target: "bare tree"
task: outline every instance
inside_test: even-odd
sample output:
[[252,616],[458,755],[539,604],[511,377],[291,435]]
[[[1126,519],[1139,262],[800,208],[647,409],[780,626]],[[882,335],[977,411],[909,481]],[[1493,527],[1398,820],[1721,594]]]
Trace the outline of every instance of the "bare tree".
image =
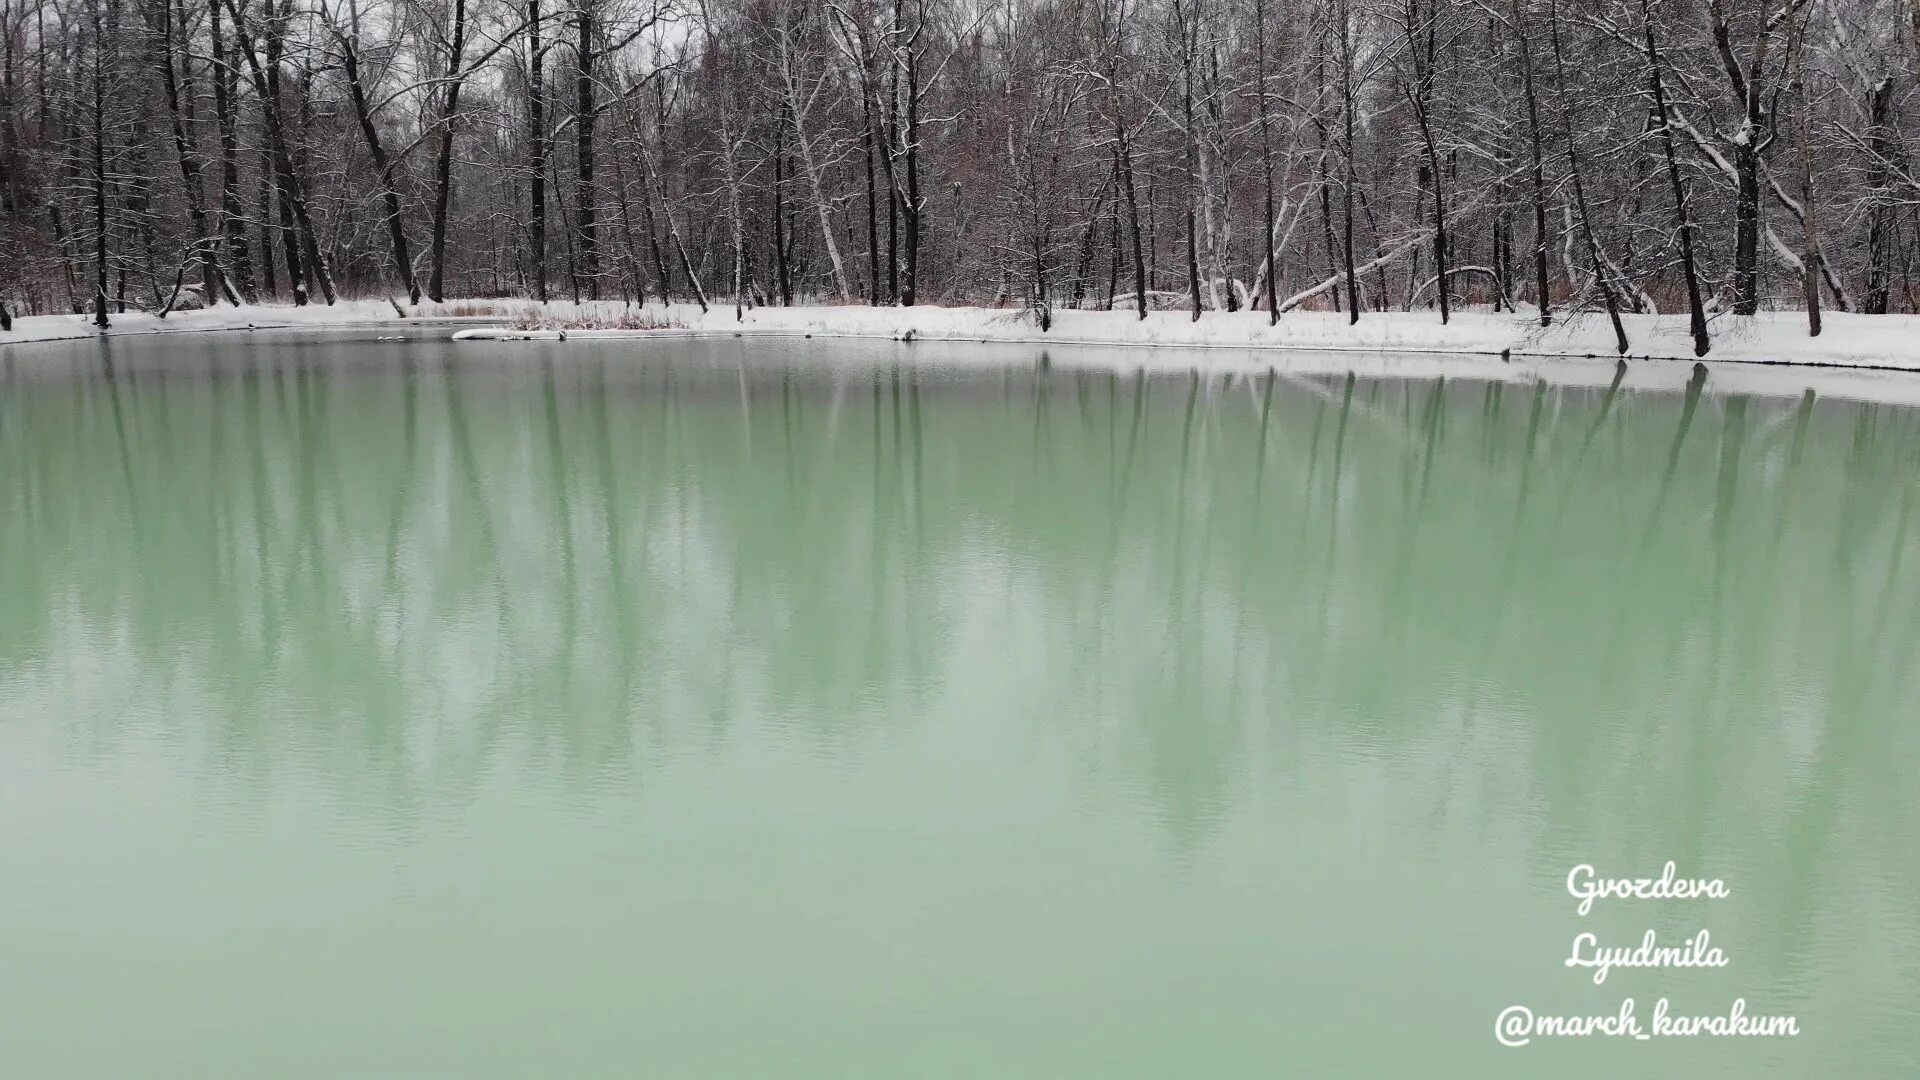
[[[1775,137],[1774,96],[1770,92],[1780,73],[1774,61],[1774,49],[1807,0],[1787,0],[1778,8],[1768,12],[1762,0],[1744,4],[1737,0],[1709,0],[1708,13],[1714,46],[1721,62],[1727,89],[1739,106],[1739,121],[1732,131],[1721,135],[1732,150],[1737,184],[1735,213],[1736,231],[1733,276],[1734,313],[1752,315],[1759,309],[1758,256],[1762,208],[1760,196],[1761,164]],[[1734,39],[1736,24],[1749,41],[1743,56]]]
[[1792,306],[1832,332],[1834,311],[1907,312],[1920,303],[1920,171],[1912,161],[1920,122],[1909,0],[1605,0],[1576,9],[1549,0],[900,0],[18,0],[0,0],[0,293],[11,311],[169,309],[183,297],[440,296],[506,290],[544,301],[562,272],[576,296],[756,303],[826,298],[1029,306],[1179,307],[1190,318],[1264,304],[1270,322],[1292,307],[1436,309],[1440,321],[1532,300],[1539,320],[1604,309],[1619,345],[1634,313],[1685,306],[1696,353],[1710,350],[1708,313]]

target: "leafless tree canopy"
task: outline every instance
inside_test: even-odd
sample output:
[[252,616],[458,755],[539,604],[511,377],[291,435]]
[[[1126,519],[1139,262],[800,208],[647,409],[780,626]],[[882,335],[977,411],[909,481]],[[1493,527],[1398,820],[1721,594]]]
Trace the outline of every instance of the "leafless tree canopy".
[[968,0],[0,0],[0,298],[13,313],[163,311],[191,303],[496,295],[738,304],[969,303],[1028,308],[1044,326],[1056,308],[1291,311],[1510,309],[1548,323],[1568,310],[1691,313],[1703,352],[1707,320],[1777,307],[1874,313],[1916,310],[1920,233],[1920,0],[1009,0],[981,5]]

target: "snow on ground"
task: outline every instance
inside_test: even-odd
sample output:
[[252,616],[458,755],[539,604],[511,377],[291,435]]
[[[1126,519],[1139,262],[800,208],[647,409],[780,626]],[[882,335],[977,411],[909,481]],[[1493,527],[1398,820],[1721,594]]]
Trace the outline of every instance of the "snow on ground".
[[[1354,370],[1358,374],[1518,379],[1607,384],[1614,374],[1613,334],[1604,314],[1559,317],[1546,329],[1526,315],[1460,311],[1445,325],[1434,312],[1365,313],[1355,326],[1338,312],[1293,311],[1271,326],[1264,312],[1208,312],[1195,322],[1186,312],[1152,312],[1143,321],[1130,312],[1059,311],[1045,334],[1028,313],[984,308],[827,306],[746,308],[649,305],[643,309],[614,302],[538,305],[522,300],[466,300],[413,306],[408,321],[456,320],[478,324],[452,335],[461,339],[558,339],[562,331],[508,329],[512,326],[569,326],[567,337],[589,339],[700,336],[859,338],[937,342],[982,342],[1058,346],[1063,363],[1143,366],[1265,367],[1295,373]],[[1774,312],[1751,317],[1721,316],[1712,324],[1713,348],[1707,359],[1716,389],[1779,393],[1815,385],[1847,396],[1920,401],[1920,377],[1870,370],[1822,375],[1802,367],[1766,372],[1746,365],[1797,365],[1920,372],[1920,317],[1828,313],[1823,335],[1809,338],[1803,313]],[[396,307],[383,299],[301,307],[255,306],[174,313],[164,321],[145,314],[115,315],[109,333],[116,335],[340,325],[401,324]],[[1694,360],[1684,315],[1623,316],[1630,340],[1628,387],[1684,387]],[[91,337],[98,333],[86,316],[17,317],[12,332],[0,332],[0,344]],[[609,330],[578,328],[620,322],[660,325],[661,329]],[[1115,359],[1112,346],[1160,346]]]
[[[1047,333],[1026,313],[1009,309],[836,306],[736,308],[717,306],[703,314],[693,305],[653,306],[644,309],[679,332],[932,340],[1331,351],[1615,358],[1614,337],[1604,314],[1581,314],[1542,329],[1532,317],[1482,312],[1457,312],[1446,325],[1432,312],[1367,313],[1353,326],[1341,313],[1294,311],[1270,326],[1265,312],[1208,312],[1196,321],[1186,312],[1151,312],[1143,321],[1130,312],[1058,311]],[[1714,323],[1712,361],[1881,367],[1920,371],[1920,317],[1829,314],[1821,338],[1808,338],[1802,313],[1778,312],[1743,318],[1724,316]],[[1629,316],[1623,316],[1630,340],[1629,359],[1694,360],[1685,316]],[[463,338],[556,337],[553,332],[474,329],[455,335]],[[655,335],[672,330],[569,330],[568,334],[593,337]],[[580,321],[581,305],[553,304],[547,308],[557,320]],[[620,304],[601,304],[609,317],[624,310]]]
[[[114,336],[222,330],[237,330],[392,321],[398,318],[395,309],[384,300],[339,302],[331,306],[316,304],[301,307],[274,305],[222,306],[207,310],[177,311],[162,319],[146,313],[113,314],[106,334]],[[12,331],[0,331],[0,344],[92,338],[103,333],[93,325],[92,315],[53,315],[49,316],[15,316]]]
[[[1450,378],[1604,386],[1614,381],[1618,361],[1612,329],[1603,313],[1557,318],[1550,328],[1525,315],[1459,312],[1444,326],[1435,312],[1367,313],[1353,326],[1342,313],[1294,311],[1270,326],[1264,312],[1206,313],[1196,322],[1185,312],[1151,312],[1144,321],[1131,312],[1057,311],[1048,333],[1021,311],[976,308],[827,306],[746,309],[653,306],[646,313],[671,328],[652,330],[566,330],[567,339],[625,339],[681,335],[849,338],[998,344],[975,355],[991,363],[1021,362],[1040,344],[1056,364],[1244,371],[1273,369],[1284,377],[1352,373],[1369,377]],[[1709,385],[1715,392],[1796,396],[1811,388],[1819,395],[1920,406],[1920,317],[1828,314],[1821,338],[1808,338],[1804,313],[1778,312],[1742,319],[1726,315],[1714,323]],[[1631,342],[1623,389],[1683,390],[1692,376],[1694,359],[1686,316],[1622,316]],[[474,327],[453,335],[462,340],[556,340],[559,331]],[[553,304],[548,318],[560,324],[588,321],[593,305]],[[513,313],[518,326],[539,322],[530,305]],[[614,303],[597,305],[602,318],[633,310]],[[943,350],[942,363],[959,359]]]

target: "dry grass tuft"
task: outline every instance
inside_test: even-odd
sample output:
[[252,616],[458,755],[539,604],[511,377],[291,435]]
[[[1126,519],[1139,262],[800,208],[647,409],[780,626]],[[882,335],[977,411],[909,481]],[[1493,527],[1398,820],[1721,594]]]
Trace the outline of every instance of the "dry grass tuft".
[[431,310],[424,313],[431,317],[508,317],[514,315],[526,306],[525,301],[503,300],[462,300],[444,303],[420,305]]
[[536,307],[527,307],[511,314],[507,327],[516,330],[660,330],[680,328],[680,324],[664,314],[642,310],[628,309],[615,312],[577,311],[568,312]]
[[429,301],[416,306],[411,314],[418,318],[466,318],[499,319],[505,327],[515,330],[648,330],[681,329],[681,325],[664,311],[630,307],[613,302],[578,305],[559,303],[544,305],[523,299],[501,298],[497,299],[464,299],[437,303]]

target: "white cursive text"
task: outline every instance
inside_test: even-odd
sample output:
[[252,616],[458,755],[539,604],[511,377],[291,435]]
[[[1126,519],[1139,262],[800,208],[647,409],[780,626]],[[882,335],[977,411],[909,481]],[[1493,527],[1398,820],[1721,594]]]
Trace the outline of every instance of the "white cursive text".
[[1579,901],[1578,914],[1584,916],[1590,912],[1596,899],[1614,898],[1659,899],[1726,898],[1729,894],[1725,882],[1720,879],[1684,879],[1676,877],[1676,864],[1669,860],[1658,878],[1599,878],[1591,864],[1581,864],[1573,868],[1567,879],[1567,887],[1570,894]]
[[1656,944],[1655,932],[1649,928],[1638,946],[1599,946],[1595,933],[1583,932],[1574,939],[1570,956],[1564,966],[1593,968],[1593,983],[1603,984],[1611,968],[1670,967],[1700,967],[1717,968],[1727,966],[1728,960],[1722,949],[1710,944],[1709,932],[1704,928],[1682,946],[1661,946]]

